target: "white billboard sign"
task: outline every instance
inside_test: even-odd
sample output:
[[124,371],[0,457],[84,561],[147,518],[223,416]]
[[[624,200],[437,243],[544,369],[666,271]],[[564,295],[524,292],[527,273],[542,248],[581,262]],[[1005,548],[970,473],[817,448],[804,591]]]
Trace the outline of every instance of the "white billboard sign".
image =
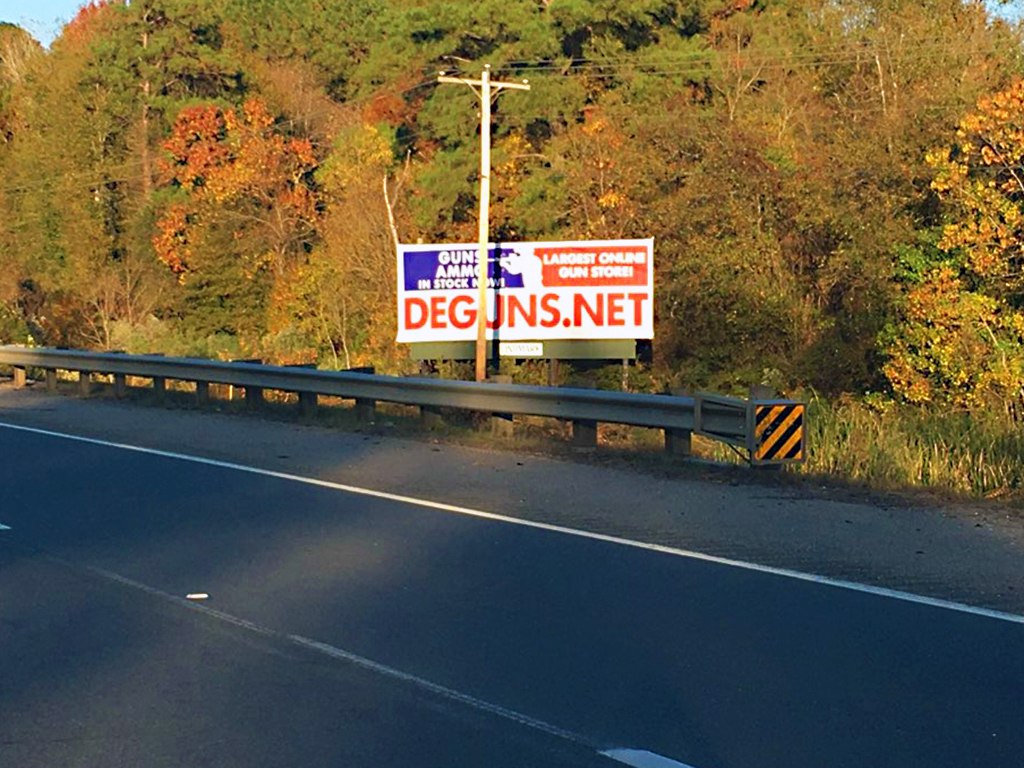
[[[487,338],[504,341],[573,339],[653,339],[653,239],[627,240],[513,243],[491,244],[488,255]],[[400,245],[398,261],[398,343],[475,340],[476,336],[477,310],[477,246],[472,244],[448,245],[416,245]]]

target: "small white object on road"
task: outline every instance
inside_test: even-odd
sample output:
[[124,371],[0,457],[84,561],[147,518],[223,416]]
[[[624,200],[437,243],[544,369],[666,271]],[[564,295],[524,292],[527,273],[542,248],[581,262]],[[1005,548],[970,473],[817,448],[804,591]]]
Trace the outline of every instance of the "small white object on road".
[[205,600],[209,599],[209,593],[190,593],[186,595],[186,599],[193,600]]
[[693,768],[679,762],[648,751],[631,749],[609,749],[599,754],[635,768]]
[[1,524],[0,525],[0,531],[10,530],[12,529],[8,526]]

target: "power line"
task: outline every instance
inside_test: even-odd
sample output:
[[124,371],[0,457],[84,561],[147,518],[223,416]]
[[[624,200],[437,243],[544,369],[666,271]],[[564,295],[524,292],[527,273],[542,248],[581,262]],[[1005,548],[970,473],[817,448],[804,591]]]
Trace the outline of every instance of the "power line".
[[[707,48],[691,52],[651,51],[642,47],[627,55],[593,58],[585,57],[571,58],[564,62],[521,59],[505,61],[501,67],[496,67],[495,71],[530,69],[568,69],[573,68],[631,66],[640,62],[678,64],[680,60],[695,62],[712,62],[724,56],[746,55],[751,58],[801,60],[808,59],[825,62],[835,58],[847,58],[865,53],[885,53],[891,55],[902,52],[931,51],[949,56],[950,46],[948,36],[913,43],[908,46],[901,44],[891,47],[865,43],[830,46],[782,45],[760,46],[752,44],[740,50]],[[972,49],[976,51],[1003,49],[1002,44],[994,42],[989,46]],[[649,52],[657,53],[655,57],[645,60],[644,55]]]
[[[511,61],[493,71],[530,72],[540,77],[588,75],[597,78],[611,77],[606,70],[616,73],[628,72],[640,76],[666,77],[673,76],[708,76],[711,64],[726,62],[729,73],[865,63],[862,53],[878,53],[879,49],[842,46],[835,49],[817,49],[794,54],[789,47],[765,48],[748,57],[741,52],[707,50],[699,53],[686,53],[679,57],[667,56],[647,60],[636,55],[601,59],[575,59],[567,64],[535,62],[525,60]],[[91,188],[109,183],[130,183],[132,178],[115,176],[118,172],[141,171],[142,163],[138,160],[104,171],[87,170],[82,172],[96,175],[77,183],[83,188]],[[949,57],[948,42],[937,42],[916,46],[910,60],[919,61]],[[55,186],[48,179],[37,183],[11,187],[0,187],[0,191],[16,194]],[[387,94],[377,92],[336,105],[341,109],[365,106]],[[960,56],[1001,52],[1004,46],[993,43],[989,46],[970,48],[961,52]],[[436,84],[432,77],[389,95],[402,96]],[[297,118],[275,121],[275,127],[296,126],[309,121]],[[425,131],[415,131],[404,134],[405,139],[421,137]],[[733,63],[727,61],[738,55],[745,60]],[[317,148],[326,149],[327,144],[312,142]],[[887,51],[891,57],[899,59],[906,57]],[[57,184],[65,189],[67,184]]]

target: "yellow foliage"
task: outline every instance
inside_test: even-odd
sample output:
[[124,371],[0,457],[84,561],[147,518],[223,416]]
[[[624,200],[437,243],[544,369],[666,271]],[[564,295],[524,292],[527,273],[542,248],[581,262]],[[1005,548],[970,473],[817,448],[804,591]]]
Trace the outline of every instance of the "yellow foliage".
[[973,113],[963,118],[957,130],[958,144],[953,150],[938,150],[927,155],[927,160],[936,173],[931,186],[955,211],[952,222],[945,229],[939,246],[946,251],[963,250],[966,268],[989,289],[1003,295],[1019,295],[1024,287],[1021,275],[1021,252],[1024,245],[1024,230],[1021,207],[1024,201],[1024,80],[992,96],[981,99]]
[[387,140],[373,125],[363,123],[340,132],[330,155],[321,167],[318,178],[328,196],[336,198],[344,193],[348,189],[361,183],[370,175],[378,177],[391,165],[393,158],[392,150]]
[[908,293],[900,326],[889,342],[886,350],[889,357],[884,372],[896,393],[909,403],[922,404],[934,402],[961,407],[970,407],[980,404],[986,396],[995,395],[1004,398],[1016,398],[1024,385],[1024,316],[998,299],[966,290],[952,268],[944,267],[933,272],[925,282]]

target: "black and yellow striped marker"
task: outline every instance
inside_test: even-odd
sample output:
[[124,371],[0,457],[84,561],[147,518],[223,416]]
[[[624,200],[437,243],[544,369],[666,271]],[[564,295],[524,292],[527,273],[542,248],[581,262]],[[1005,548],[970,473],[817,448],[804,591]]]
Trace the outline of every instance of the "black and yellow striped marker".
[[753,459],[757,462],[782,461],[802,461],[805,457],[805,405],[801,403],[783,403],[781,404],[758,404],[755,408],[755,446]]

